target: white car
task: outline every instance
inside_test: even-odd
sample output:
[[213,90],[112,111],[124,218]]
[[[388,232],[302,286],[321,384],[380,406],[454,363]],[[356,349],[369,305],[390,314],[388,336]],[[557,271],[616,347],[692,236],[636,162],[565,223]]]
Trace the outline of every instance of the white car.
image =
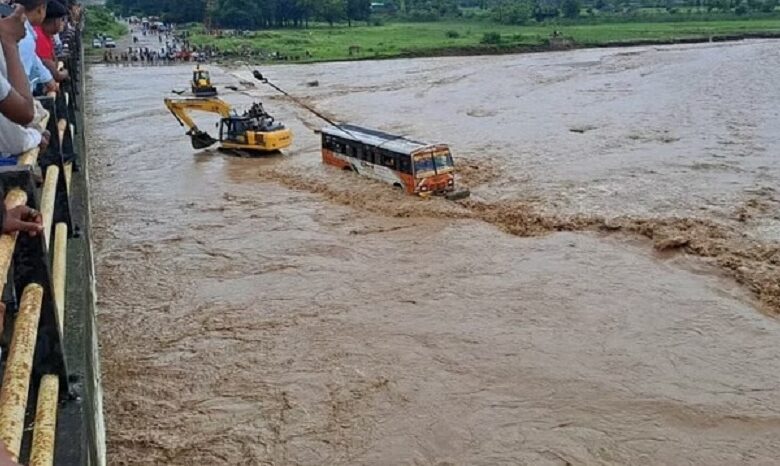
[[112,38],[106,38],[104,42],[104,46],[107,48],[116,48],[117,46],[115,42]]
[[103,48],[103,44],[101,40],[97,38],[95,38],[94,40],[93,38],[92,44],[93,48]]

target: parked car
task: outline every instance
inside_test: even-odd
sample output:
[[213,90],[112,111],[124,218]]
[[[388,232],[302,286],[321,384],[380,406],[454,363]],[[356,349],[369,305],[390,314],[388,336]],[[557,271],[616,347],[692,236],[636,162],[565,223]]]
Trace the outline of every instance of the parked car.
[[117,46],[115,42],[112,38],[108,37],[107,37],[104,42],[104,46],[107,48],[116,48]]
[[93,48],[103,48],[103,44],[101,40],[99,38],[95,38],[94,40],[93,38],[92,44]]

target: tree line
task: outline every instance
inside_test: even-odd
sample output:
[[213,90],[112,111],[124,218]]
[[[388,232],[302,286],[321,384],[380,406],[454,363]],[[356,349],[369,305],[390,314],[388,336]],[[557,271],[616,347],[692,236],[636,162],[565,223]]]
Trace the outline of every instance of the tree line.
[[524,24],[530,21],[540,22],[556,18],[576,18],[582,16],[632,13],[640,7],[652,7],[662,9],[673,14],[687,7],[695,7],[699,11],[742,14],[753,12],[768,13],[774,12],[779,0],[209,0],[107,0],[107,5],[115,11],[125,16],[133,15],[158,16],[167,21],[178,23],[204,21],[208,12],[213,25],[223,28],[240,29],[261,29],[275,27],[306,27],[311,21],[323,21],[329,23],[369,21],[372,15],[398,16],[408,20],[427,21],[462,16],[464,9],[476,9],[482,12],[487,12],[494,21],[507,24]]
[[124,16],[159,16],[163,21],[176,23],[193,22],[203,22],[208,12],[214,25],[218,27],[240,29],[260,29],[272,27],[304,27],[311,21],[325,21],[331,23],[339,22],[368,21],[371,11],[371,0],[216,0],[207,4],[206,0],[107,0],[108,7]]
[[108,7],[124,16],[136,15],[161,17],[165,21],[179,23],[204,21],[207,11],[214,25],[225,28],[258,29],[273,27],[302,27],[313,21],[322,21],[330,23],[368,21],[373,13],[389,15],[398,14],[411,18],[427,19],[434,20],[440,18],[460,15],[458,0],[216,0],[209,2],[205,0],[107,0]]

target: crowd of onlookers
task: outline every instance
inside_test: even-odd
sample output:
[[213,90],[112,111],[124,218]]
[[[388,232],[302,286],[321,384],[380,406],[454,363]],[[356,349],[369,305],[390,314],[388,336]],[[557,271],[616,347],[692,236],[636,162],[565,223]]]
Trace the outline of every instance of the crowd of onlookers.
[[[130,23],[133,46],[121,49],[106,49],[103,54],[103,62],[110,63],[165,64],[191,61],[200,62],[218,58],[220,53],[219,48],[208,46],[198,47],[189,42],[184,33],[177,33],[172,25],[161,28],[152,28],[142,25]],[[147,46],[139,46],[140,42],[145,42]]]
[[[60,84],[70,79],[68,70],[61,67],[58,58],[68,52],[67,45],[80,21],[82,8],[75,0],[0,0],[5,15],[0,21],[0,165],[16,164],[18,155],[38,147],[45,151],[51,137],[44,124],[47,113],[35,97],[60,92]],[[41,218],[38,212],[25,206],[7,209],[4,203],[0,207],[0,223],[3,233],[22,231],[37,235],[42,231]],[[16,464],[3,446],[0,450],[0,466]],[[0,195],[4,191],[0,185]]]

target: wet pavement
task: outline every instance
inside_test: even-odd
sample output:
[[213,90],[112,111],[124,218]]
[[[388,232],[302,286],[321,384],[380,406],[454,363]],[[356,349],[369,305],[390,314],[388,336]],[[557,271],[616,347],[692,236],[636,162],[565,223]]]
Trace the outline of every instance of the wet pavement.
[[[560,224],[541,221],[527,237],[507,221],[523,205],[552,216],[629,217],[637,224],[675,215],[716,223],[770,249],[779,236],[777,199],[780,91],[776,87],[780,50],[773,41],[736,44],[604,50],[513,56],[384,61],[266,68],[267,77],[338,119],[452,144],[475,198],[462,204],[405,197],[393,188],[320,165],[315,119],[264,87],[237,92],[222,90],[248,76],[246,69],[212,71],[225,100],[240,107],[258,98],[296,133],[293,149],[265,159],[233,158],[214,152],[195,152],[161,101],[173,89],[185,89],[191,67],[92,67],[88,84],[94,233],[96,241],[101,349],[111,464],[773,464],[780,454],[779,323],[758,306],[756,290],[734,281],[721,256],[657,251],[638,229],[606,234],[601,227],[557,234]],[[216,117],[197,117],[203,129],[213,128]],[[775,272],[771,257],[761,264]]]

